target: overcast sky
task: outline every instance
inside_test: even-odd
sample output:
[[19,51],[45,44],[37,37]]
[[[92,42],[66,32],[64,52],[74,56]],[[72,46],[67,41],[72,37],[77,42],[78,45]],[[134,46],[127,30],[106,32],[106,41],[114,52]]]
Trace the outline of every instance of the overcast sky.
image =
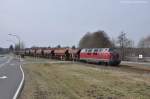
[[64,46],[68,46],[77,45],[81,37],[87,32],[91,32],[99,30],[103,30],[107,33],[110,38],[114,38],[118,36],[121,31],[124,31],[128,33],[129,38],[133,39],[136,42],[143,37],[150,35],[150,1],[148,0],[120,0],[0,0],[0,46],[7,47],[12,43],[5,40],[13,40],[16,42],[18,41],[14,38],[7,35],[9,33],[14,33],[20,36],[20,37],[24,42],[27,47],[34,46],[32,45],[41,46],[55,46],[59,44]]

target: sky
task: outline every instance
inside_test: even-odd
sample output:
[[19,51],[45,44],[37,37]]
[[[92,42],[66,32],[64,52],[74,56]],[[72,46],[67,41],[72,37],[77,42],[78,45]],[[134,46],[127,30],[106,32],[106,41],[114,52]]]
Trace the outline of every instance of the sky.
[[51,46],[53,47],[59,44],[63,46],[67,46],[78,45],[79,41],[86,32],[92,32],[100,30],[104,30],[110,38],[117,38],[121,31],[126,32],[128,37],[134,40],[136,44],[141,38],[146,37],[150,34],[150,0],[0,0],[0,47],[10,47],[8,46],[13,43],[6,40],[11,40],[15,42],[18,42],[15,37],[8,36],[9,33],[18,35],[23,42],[25,43],[26,47],[36,46],[40,46],[44,47]]

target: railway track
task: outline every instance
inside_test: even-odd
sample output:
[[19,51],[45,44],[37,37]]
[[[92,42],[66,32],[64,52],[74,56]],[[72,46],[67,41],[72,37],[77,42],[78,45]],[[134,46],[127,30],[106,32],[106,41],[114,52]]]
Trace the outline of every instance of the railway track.
[[83,64],[83,66],[87,66],[96,68],[105,69],[119,70],[130,72],[146,73],[150,73],[150,67],[142,65],[142,64],[138,66],[134,66],[137,64],[129,64],[131,65],[127,64],[121,64],[118,66],[109,66],[101,65],[90,63],[75,62],[74,62],[75,63],[79,64]]

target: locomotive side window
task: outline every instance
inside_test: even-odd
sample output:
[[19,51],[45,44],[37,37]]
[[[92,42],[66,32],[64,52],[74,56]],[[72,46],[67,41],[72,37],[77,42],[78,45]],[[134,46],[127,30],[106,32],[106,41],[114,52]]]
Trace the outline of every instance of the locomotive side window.
[[105,50],[105,48],[102,48],[101,51],[104,52]]
[[94,53],[96,53],[98,50],[99,49],[94,49]]
[[102,48],[98,49],[99,52],[103,51],[102,50]]
[[93,49],[89,49],[87,53],[89,56],[91,54],[92,50]]
[[81,52],[87,52],[87,49],[82,49]]
[[109,48],[109,52],[113,52],[114,50],[114,48]]
[[110,49],[106,48],[102,51],[110,51],[108,50]]
[[87,50],[89,49],[85,49],[85,52],[89,51]]
[[91,53],[92,51],[92,49],[90,49],[89,48],[88,53]]
[[94,49],[94,50],[93,54],[96,55],[97,55],[98,49]]

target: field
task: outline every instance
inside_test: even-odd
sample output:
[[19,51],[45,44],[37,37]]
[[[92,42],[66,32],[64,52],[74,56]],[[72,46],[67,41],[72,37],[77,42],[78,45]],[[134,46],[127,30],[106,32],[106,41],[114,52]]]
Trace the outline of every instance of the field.
[[75,63],[67,62],[63,62],[52,60],[38,59],[26,58],[24,62],[23,68],[24,70],[26,79],[25,80],[25,85],[21,95],[20,99],[149,99],[150,95],[150,73],[148,72],[141,71],[141,72],[134,70],[130,69],[126,69],[118,67],[111,67],[99,66],[99,68],[91,67],[96,65],[88,64]]

